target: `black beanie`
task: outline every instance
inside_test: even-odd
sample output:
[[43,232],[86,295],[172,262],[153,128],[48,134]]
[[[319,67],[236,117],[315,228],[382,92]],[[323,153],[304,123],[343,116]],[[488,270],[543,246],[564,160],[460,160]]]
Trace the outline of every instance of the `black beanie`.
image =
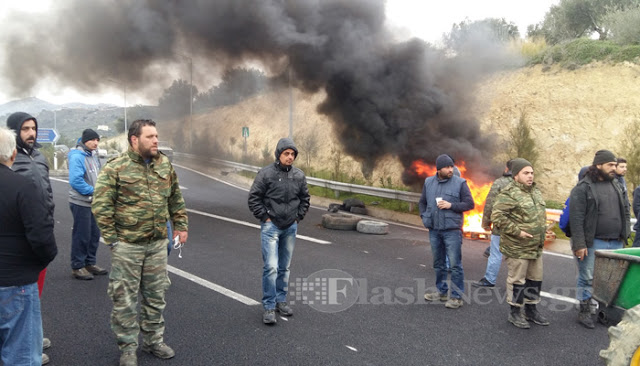
[[512,170],[511,168],[511,170],[514,177],[524,168],[528,166],[533,166],[530,162],[525,159],[521,158],[516,158],[511,161]]
[[81,142],[84,143],[91,140],[96,139],[100,140],[100,137],[94,130],[90,129],[85,129],[82,134]]
[[448,155],[447,154],[443,154],[439,156],[438,156],[436,160],[436,169],[439,170],[445,167],[452,166],[454,166],[454,162],[452,158]]
[[607,150],[600,150],[596,152],[593,162],[593,165],[598,165],[605,164],[611,162],[617,162],[617,160],[615,156],[611,151]]

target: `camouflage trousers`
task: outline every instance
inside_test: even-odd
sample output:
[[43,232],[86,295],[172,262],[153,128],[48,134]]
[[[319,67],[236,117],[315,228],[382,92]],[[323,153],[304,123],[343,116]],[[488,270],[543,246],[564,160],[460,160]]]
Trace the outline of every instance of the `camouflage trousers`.
[[[167,250],[168,240],[164,239],[142,244],[131,244],[120,241],[111,253],[112,261],[109,284],[107,292],[113,303],[113,307],[111,315],[111,329],[115,333],[119,348],[122,352],[137,349],[139,332],[142,332],[143,342],[147,345],[163,342],[164,324],[163,312],[166,304],[165,299],[165,293],[170,285],[167,269]],[[141,296],[140,317],[139,323],[137,314],[138,292]]]

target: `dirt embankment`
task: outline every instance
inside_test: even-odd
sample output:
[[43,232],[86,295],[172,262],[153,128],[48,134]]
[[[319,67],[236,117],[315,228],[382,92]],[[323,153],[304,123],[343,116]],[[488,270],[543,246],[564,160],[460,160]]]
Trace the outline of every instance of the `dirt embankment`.
[[[576,181],[580,167],[591,163],[596,150],[605,148],[616,152],[618,139],[627,125],[640,117],[640,65],[626,63],[618,65],[589,65],[576,70],[553,69],[544,72],[540,66],[500,73],[492,77],[479,87],[476,109],[484,130],[506,137],[509,129],[517,123],[524,110],[541,153],[536,179],[547,199],[563,201]],[[222,151],[238,159],[242,156],[243,147],[242,126],[249,127],[250,135],[247,139],[247,153],[257,159],[266,155],[271,157],[277,140],[289,133],[289,94],[287,90],[258,96],[240,104],[215,110],[210,113],[195,115],[193,124],[198,127],[191,140],[201,147]],[[324,98],[324,94],[306,95],[296,91],[294,95],[294,134],[301,151],[299,166],[305,167],[307,163],[303,141],[313,136],[319,141],[319,150],[308,160],[313,169],[333,171],[338,160],[336,151],[341,151],[333,132],[331,123],[326,116],[316,113],[316,107]],[[377,166],[371,182],[378,186],[381,179],[399,185],[402,167],[392,156]],[[341,156],[340,170],[354,176],[361,176],[358,163],[349,157]],[[161,137],[175,142],[181,134],[170,125],[160,130],[171,138]],[[496,161],[505,161],[508,141],[504,140],[500,154],[495,156]]]

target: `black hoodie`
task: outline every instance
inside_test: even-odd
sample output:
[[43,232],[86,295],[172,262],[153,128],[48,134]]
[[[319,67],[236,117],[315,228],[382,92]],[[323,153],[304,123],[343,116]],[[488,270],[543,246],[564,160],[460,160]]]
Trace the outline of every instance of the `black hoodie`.
[[12,170],[24,176],[34,183],[39,190],[39,194],[42,198],[49,212],[50,219],[53,220],[54,204],[52,190],[49,178],[49,169],[45,157],[36,149],[41,146],[37,142],[31,147],[24,143],[20,137],[20,131],[23,125],[26,121],[33,120],[36,126],[36,136],[38,125],[36,118],[25,112],[15,112],[8,117],[7,122],[7,127],[15,131],[16,135],[17,149],[18,152]]
[[276,161],[260,170],[257,175],[249,192],[248,205],[254,216],[264,223],[269,218],[279,229],[286,229],[297,220],[302,220],[308,210],[310,203],[310,198],[304,173],[296,167],[281,165],[279,161],[280,154],[287,149],[293,149],[297,158],[298,151],[291,139],[283,138],[278,142],[275,152]]

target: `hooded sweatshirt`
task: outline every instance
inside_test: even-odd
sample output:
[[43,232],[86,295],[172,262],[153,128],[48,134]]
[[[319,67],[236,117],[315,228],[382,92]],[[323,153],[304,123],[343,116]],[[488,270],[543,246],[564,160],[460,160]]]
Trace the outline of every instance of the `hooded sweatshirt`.
[[248,205],[254,216],[262,222],[270,219],[278,229],[286,229],[295,222],[303,219],[310,205],[310,198],[304,173],[299,169],[293,166],[283,166],[279,160],[281,153],[287,149],[292,149],[297,158],[298,151],[292,140],[288,138],[281,138],[278,143],[275,152],[276,161],[260,170],[257,175],[249,192]]
[[15,112],[8,117],[7,122],[7,127],[15,131],[16,135],[17,149],[17,155],[12,170],[24,176],[34,183],[38,189],[39,194],[42,198],[49,213],[50,219],[53,220],[54,205],[52,190],[49,178],[49,169],[45,157],[36,149],[42,146],[37,142],[31,147],[24,143],[20,137],[20,131],[24,123],[29,120],[34,120],[36,127],[36,136],[38,125],[36,118],[25,112]]
[[91,207],[94,189],[98,174],[101,167],[100,161],[95,150],[93,151],[87,148],[85,144],[79,142],[77,146],[68,152],[69,170],[69,182],[70,186],[69,195],[69,202],[80,206]]

